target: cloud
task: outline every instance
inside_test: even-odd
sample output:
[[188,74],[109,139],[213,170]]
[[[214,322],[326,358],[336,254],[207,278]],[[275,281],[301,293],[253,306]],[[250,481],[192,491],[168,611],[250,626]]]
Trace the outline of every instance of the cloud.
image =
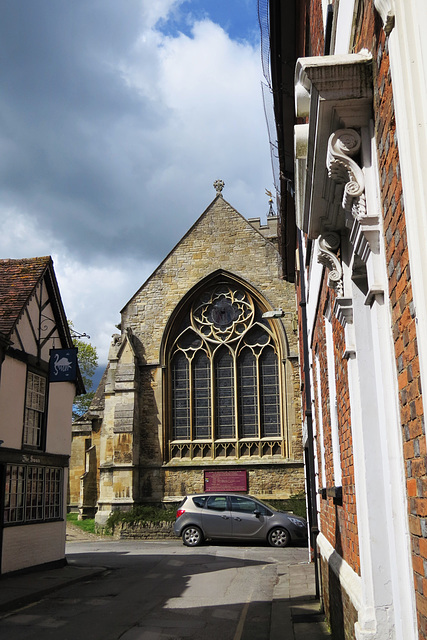
[[[110,263],[105,258],[100,264],[87,266],[63,252],[59,255],[53,255],[55,271],[60,284],[61,294],[67,316],[73,321],[74,327],[78,332],[87,333],[90,337],[90,342],[97,347],[100,363],[105,365],[112,334],[118,332],[115,326],[121,320],[120,311],[140,286],[148,277],[157,265],[150,263],[128,259],[124,260],[120,263]],[[109,313],[104,313],[107,306]]]
[[[0,27],[0,64],[3,81],[0,96],[0,251],[3,258],[52,254],[66,308],[77,329],[95,335],[95,343],[102,344],[101,360],[106,361],[107,340],[113,331],[121,307],[200,215],[215,195],[212,184],[217,177],[225,181],[224,197],[246,217],[263,216],[269,207],[263,190],[272,186],[269,151],[260,87],[260,55],[257,42],[230,36],[221,26],[208,18],[209,2],[178,0],[127,0],[125,5],[114,0],[21,0],[5,0]],[[253,21],[256,26],[255,2]]]

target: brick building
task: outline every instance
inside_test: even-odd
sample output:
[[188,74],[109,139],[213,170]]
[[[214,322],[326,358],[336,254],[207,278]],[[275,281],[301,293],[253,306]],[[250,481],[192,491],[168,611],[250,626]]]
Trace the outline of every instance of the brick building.
[[427,199],[427,139],[427,42],[422,30],[427,20],[427,4],[422,0],[272,0],[268,3],[271,70],[270,86],[273,91],[279,167],[277,186],[283,235],[297,238],[297,262],[290,252],[282,252],[287,280],[296,280],[299,302],[302,374],[304,389],[304,443],[309,481],[308,493],[313,546],[318,554],[324,606],[336,638],[398,638],[404,640],[427,637],[427,477],[423,390],[427,379],[427,251]]
[[[188,232],[121,311],[120,334],[113,336],[107,369],[89,412],[74,424],[70,481],[70,507],[79,508],[82,515],[96,511],[96,520],[103,524],[112,510],[129,508],[136,504],[179,501],[184,494],[204,491],[207,470],[223,483],[232,472],[242,488],[259,497],[285,499],[304,490],[295,288],[281,278],[281,261],[277,246],[277,217],[269,216],[265,225],[258,219],[245,220],[222,196],[223,182],[217,181],[217,196]],[[265,312],[282,317],[264,319]]]

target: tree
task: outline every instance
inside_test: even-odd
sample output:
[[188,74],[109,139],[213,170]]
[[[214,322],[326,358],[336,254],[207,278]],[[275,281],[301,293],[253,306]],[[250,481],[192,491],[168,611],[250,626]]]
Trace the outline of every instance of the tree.
[[93,386],[93,379],[98,363],[98,358],[96,348],[88,342],[86,342],[81,338],[88,337],[83,334],[79,334],[74,328],[72,321],[68,321],[74,346],[78,348],[78,360],[79,366],[86,392],[87,393],[75,397],[73,407],[73,419],[80,417],[88,410],[95,393]]

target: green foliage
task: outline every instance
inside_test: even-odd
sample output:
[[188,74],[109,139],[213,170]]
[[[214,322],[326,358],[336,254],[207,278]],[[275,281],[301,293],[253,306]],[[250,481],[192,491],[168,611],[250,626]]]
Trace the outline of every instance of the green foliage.
[[67,521],[76,525],[81,529],[86,532],[92,533],[96,533],[95,526],[95,519],[90,519],[78,520],[78,513],[67,513]]
[[301,493],[290,496],[290,498],[282,500],[268,500],[268,504],[269,504],[274,508],[281,511],[287,511],[292,512],[296,515],[306,518],[307,514],[306,509],[306,502],[305,493],[301,491]]
[[78,361],[81,374],[87,393],[76,397],[73,406],[73,420],[84,414],[88,410],[94,395],[92,380],[98,364],[98,358],[96,348],[89,343],[76,336],[72,321],[68,321],[71,332],[74,346],[78,348]]
[[165,509],[161,507],[151,506],[137,506],[128,511],[113,511],[107,520],[106,525],[106,531],[113,533],[115,528],[119,523],[124,522],[131,524],[136,524],[136,523],[144,525],[149,523],[156,524],[163,522],[174,522],[176,515],[176,509]]

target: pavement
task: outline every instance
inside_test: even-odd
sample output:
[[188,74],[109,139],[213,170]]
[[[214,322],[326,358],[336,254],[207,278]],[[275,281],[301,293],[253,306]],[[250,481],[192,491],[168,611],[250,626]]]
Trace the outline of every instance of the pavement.
[[[315,596],[314,564],[307,562],[292,564],[284,562],[278,564],[278,579],[273,593],[270,640],[323,640],[331,638],[319,601]],[[68,564],[63,567],[2,576],[0,580],[0,618],[10,613],[40,600],[51,593],[75,583],[92,579],[103,574],[107,569],[103,567]],[[74,542],[100,538],[96,535],[84,533],[77,527],[67,525],[67,542]]]
[[279,563],[278,568],[278,579],[273,592],[270,640],[323,640],[332,638],[320,602],[316,597],[314,564],[307,561],[299,564]]

